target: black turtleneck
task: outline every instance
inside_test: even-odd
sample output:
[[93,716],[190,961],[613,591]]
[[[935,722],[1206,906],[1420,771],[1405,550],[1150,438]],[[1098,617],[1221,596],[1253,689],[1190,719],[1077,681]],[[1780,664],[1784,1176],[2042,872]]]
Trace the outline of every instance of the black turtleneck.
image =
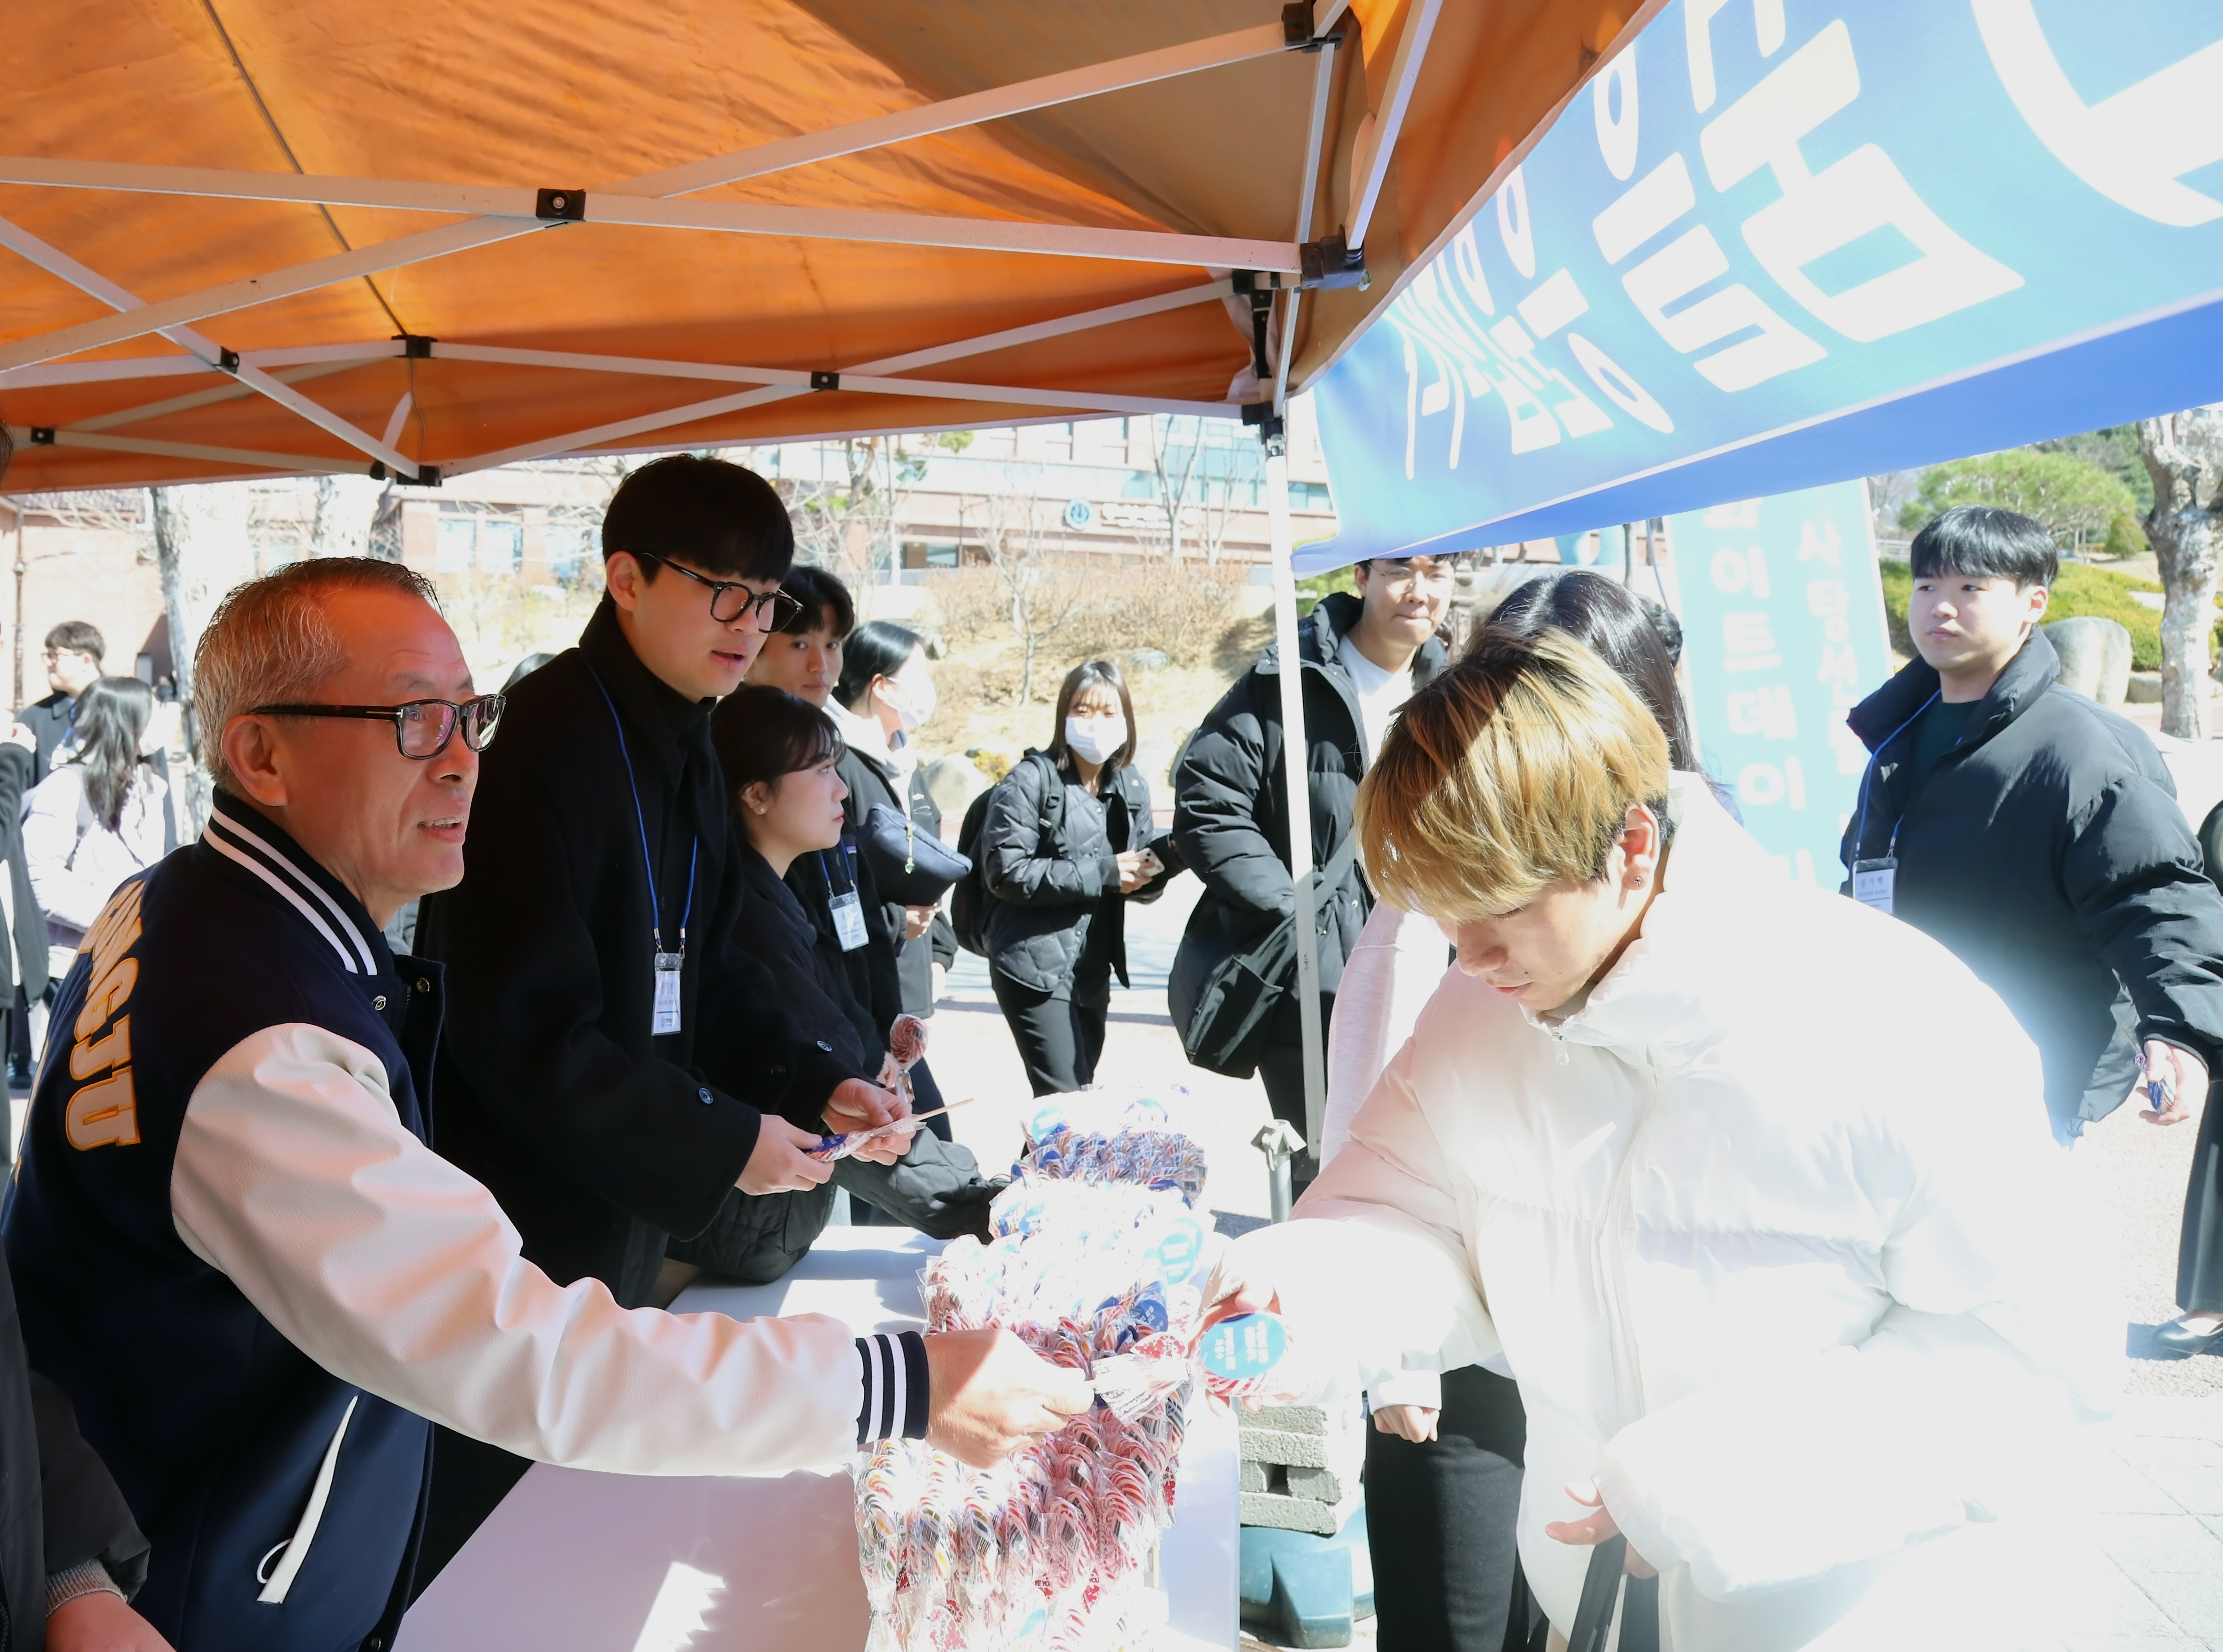
[[[520,682],[484,762],[470,823],[463,883],[425,902],[419,948],[449,964],[449,1016],[436,1100],[436,1146],[490,1186],[524,1237],[526,1254],[560,1282],[597,1276],[628,1306],[649,1298],[669,1234],[691,1235],[710,1222],[755,1146],[759,1109],[809,1121],[848,1071],[831,1053],[790,1032],[768,973],[737,941],[746,899],[721,776],[708,733],[708,701],[692,701],[658,679],[635,656],[606,600],[572,649]],[[652,1038],[654,934],[677,950],[692,851],[696,893],[686,933],[679,1033]],[[643,830],[659,897],[652,914]]]

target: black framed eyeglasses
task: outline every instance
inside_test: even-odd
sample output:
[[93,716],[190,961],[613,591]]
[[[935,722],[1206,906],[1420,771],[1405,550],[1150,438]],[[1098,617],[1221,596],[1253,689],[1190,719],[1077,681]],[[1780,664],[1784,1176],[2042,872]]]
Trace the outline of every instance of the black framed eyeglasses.
[[398,748],[404,757],[424,762],[440,756],[459,729],[471,751],[482,752],[491,741],[506,706],[506,696],[496,694],[479,696],[461,704],[440,700],[421,700],[389,707],[307,704],[274,704],[254,707],[251,714],[367,719],[390,722],[395,728]]
[[759,594],[740,583],[715,581],[652,552],[632,551],[637,560],[652,562],[709,589],[710,610],[713,619],[720,624],[733,624],[751,614],[759,631],[776,632],[802,612],[803,604],[781,589]]

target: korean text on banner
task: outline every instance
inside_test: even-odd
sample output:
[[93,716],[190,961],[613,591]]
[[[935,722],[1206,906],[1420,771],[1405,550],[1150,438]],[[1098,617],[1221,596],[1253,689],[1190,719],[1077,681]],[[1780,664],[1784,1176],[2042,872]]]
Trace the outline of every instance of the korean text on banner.
[[1711,777],[1732,788],[1747,828],[1795,880],[1835,887],[1842,878],[1836,855],[1846,820],[1854,806],[1867,753],[1844,722],[1847,712],[1890,674],[1891,663],[1865,485],[1855,481],[1737,503],[1670,518],[1669,530],[1679,578],[1685,662],[1694,700],[1702,759]]
[[1316,400],[1342,532],[1300,556],[1300,571],[1397,550],[1511,543],[1995,449],[2223,398],[2223,351],[2189,349],[2186,335],[2223,322],[2223,9],[2190,0],[1873,0],[1851,9],[1793,0],[1673,0],[1603,66],[1527,155],[1317,386]]

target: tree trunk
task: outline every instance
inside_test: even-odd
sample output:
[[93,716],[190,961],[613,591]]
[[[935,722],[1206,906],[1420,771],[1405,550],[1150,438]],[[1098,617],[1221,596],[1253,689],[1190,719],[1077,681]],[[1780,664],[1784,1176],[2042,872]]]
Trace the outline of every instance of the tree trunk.
[[325,476],[317,477],[310,553],[316,557],[368,556],[372,528],[387,486],[368,476]]
[[2219,550],[2223,547],[2223,512],[2219,510],[2219,482],[2223,482],[2223,418],[2216,408],[2201,408],[2139,422],[2140,453],[2153,483],[2154,504],[2144,524],[2156,554],[2165,599],[2162,621],[2163,733],[2203,743],[2214,734],[2209,707],[2209,638],[2214,626]]
[[[249,530],[247,490],[242,487],[215,485],[150,488],[154,535],[180,703],[184,704],[186,744],[197,752],[199,736],[192,711],[195,656],[203,631],[223,595],[255,573]],[[194,829],[206,823],[209,807],[209,787],[203,767],[196,761],[183,779]]]

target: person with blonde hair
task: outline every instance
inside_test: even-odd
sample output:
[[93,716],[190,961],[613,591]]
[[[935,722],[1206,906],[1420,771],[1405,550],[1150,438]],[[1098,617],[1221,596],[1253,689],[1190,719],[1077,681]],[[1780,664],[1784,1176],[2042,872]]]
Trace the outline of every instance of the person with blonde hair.
[[1214,1287],[1216,1315],[1271,1307],[1285,1316],[1307,1387],[1331,1391],[1509,1355],[1528,1418],[1518,1550],[1530,1587],[1561,1632],[1573,1631],[1594,1558],[1605,1601],[1619,1569],[1658,1573],[1658,1628],[1674,1648],[2013,1646],[2045,1633],[2009,1621],[2041,1599],[2025,1574],[2055,1527],[2037,1494],[2057,1475],[2069,1426],[2101,1409],[2120,1378],[2119,1321],[2090,1278],[2089,1242],[2040,1111],[2037,1053],[1995,995],[1928,937],[1826,891],[1788,883],[1703,786],[1669,787],[1668,741],[1653,712],[1596,656],[1552,631],[1485,633],[1466,657],[1412,699],[1359,793],[1357,827],[1375,887],[1453,933],[1458,961],[1290,1222],[1237,1241]]

